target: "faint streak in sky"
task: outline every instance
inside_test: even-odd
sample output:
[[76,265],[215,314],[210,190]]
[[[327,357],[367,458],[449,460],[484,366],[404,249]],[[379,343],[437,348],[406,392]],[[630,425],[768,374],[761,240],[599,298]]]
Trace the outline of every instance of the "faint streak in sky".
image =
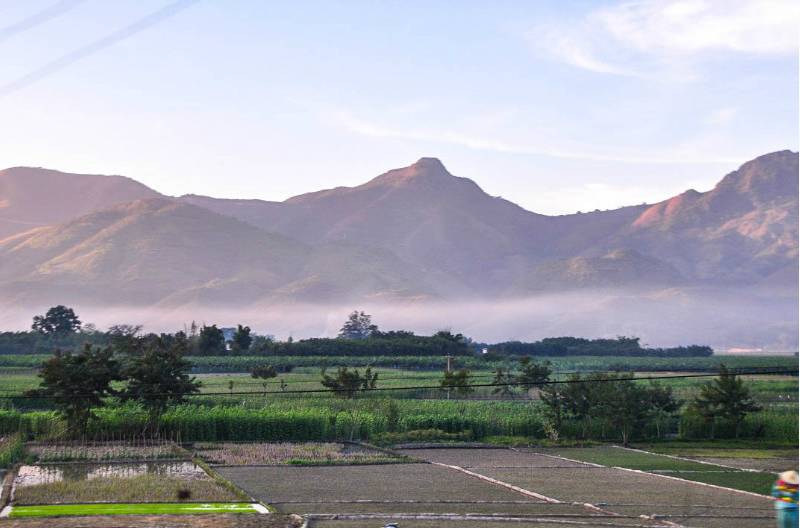
[[59,0],[59,1],[32,15],[13,24],[0,28],[0,43],[15,35],[34,28],[73,9],[86,0]]
[[68,53],[0,87],[0,98],[22,89],[55,73],[78,61],[88,57],[159,23],[198,2],[200,0],[178,0],[143,17],[129,25],[106,36]]

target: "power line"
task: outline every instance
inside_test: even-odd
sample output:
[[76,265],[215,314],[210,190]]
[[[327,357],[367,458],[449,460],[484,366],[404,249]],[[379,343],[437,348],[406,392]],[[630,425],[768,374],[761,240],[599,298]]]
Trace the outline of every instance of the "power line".
[[[560,375],[589,374],[609,374],[630,373],[634,374],[638,372],[653,372],[652,370],[630,371],[616,371],[612,370],[602,371],[573,370],[571,371],[552,371],[551,374]],[[281,385],[281,380],[273,380],[260,382],[247,380],[249,381],[234,381],[234,385],[254,386],[258,385],[262,387],[264,383],[270,384]],[[378,381],[414,380],[427,377],[423,375],[416,376],[379,377]],[[741,373],[746,375],[765,374],[771,374],[771,369],[782,367],[754,367],[752,372]],[[306,380],[294,380],[284,381],[283,384],[288,385],[307,383],[319,383],[319,379],[310,379]],[[205,380],[201,380],[204,386],[221,386],[228,385],[231,380],[225,381],[206,382]],[[495,377],[497,373],[490,373],[488,374],[470,374],[471,379],[481,378],[482,379]],[[728,369],[731,373],[739,375],[739,369]],[[441,374],[441,371],[427,371],[432,374]],[[516,375],[519,373],[509,372],[510,375]],[[235,374],[247,374],[245,373],[227,373],[232,375]],[[755,369],[766,369],[761,371],[755,371]],[[225,375],[226,373],[220,373],[218,374]]]
[[[718,373],[704,373],[700,374],[692,374],[659,376],[611,378],[589,378],[565,380],[551,380],[539,382],[523,382],[466,384],[444,387],[440,385],[430,386],[380,387],[359,389],[353,392],[380,392],[429,389],[444,390],[463,388],[496,387],[511,386],[530,386],[534,387],[550,385],[585,383],[601,383],[654,380],[717,377]],[[183,395],[185,397],[234,396],[246,395],[259,396],[274,394],[282,395],[289,394],[313,394],[350,392],[345,390],[325,389],[297,389],[284,391],[238,391],[195,393]],[[0,399],[54,399],[54,396],[44,395],[23,395],[14,396],[6,395],[0,396]],[[788,374],[797,372],[793,370],[784,369],[769,372],[769,374]],[[173,393],[148,393],[148,396],[173,396]],[[94,394],[75,394],[74,397],[94,396]],[[753,374],[753,372],[737,372],[736,375],[744,375]],[[768,372],[760,371],[754,374],[765,374]]]

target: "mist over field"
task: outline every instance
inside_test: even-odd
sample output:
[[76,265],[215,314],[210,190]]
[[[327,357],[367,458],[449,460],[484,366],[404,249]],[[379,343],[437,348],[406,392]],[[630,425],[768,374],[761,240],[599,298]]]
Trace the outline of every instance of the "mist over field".
[[[382,330],[404,329],[427,335],[443,328],[462,333],[475,340],[489,343],[513,340],[531,341],[543,338],[568,335],[592,338],[625,335],[641,337],[642,343],[655,348],[694,344],[710,344],[717,352],[736,351],[748,352],[791,353],[797,352],[798,312],[795,296],[766,295],[745,291],[716,291],[709,289],[669,289],[644,292],[639,290],[611,291],[596,290],[543,295],[504,301],[472,300],[467,301],[367,302],[344,304],[275,303],[243,307],[203,304],[168,308],[144,307],[73,305],[83,322],[93,324],[101,330],[118,323],[142,324],[147,332],[174,331],[188,327],[192,321],[223,326],[250,325],[256,333],[272,335],[279,339],[335,336],[349,312],[356,309],[367,311]],[[27,329],[33,315],[45,312],[47,305],[24,307],[1,307],[0,324],[5,329]]]

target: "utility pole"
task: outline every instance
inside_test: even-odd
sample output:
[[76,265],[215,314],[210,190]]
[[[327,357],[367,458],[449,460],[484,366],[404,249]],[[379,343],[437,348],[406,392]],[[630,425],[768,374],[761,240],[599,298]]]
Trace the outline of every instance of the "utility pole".
[[[446,358],[446,373],[450,373],[452,369],[452,362],[453,356],[451,355],[447,355]],[[451,390],[449,387],[447,390],[447,398],[449,401],[450,397]]]

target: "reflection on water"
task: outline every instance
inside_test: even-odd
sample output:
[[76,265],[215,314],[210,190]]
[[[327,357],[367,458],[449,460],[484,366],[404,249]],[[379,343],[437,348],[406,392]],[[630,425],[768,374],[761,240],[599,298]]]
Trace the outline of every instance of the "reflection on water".
[[206,474],[202,469],[191,462],[150,462],[106,464],[73,464],[24,465],[20,467],[14,482],[14,487],[22,487],[48,483],[64,480],[70,481],[87,480],[109,477],[117,477],[128,478],[146,474],[175,477],[186,480],[207,478]]

